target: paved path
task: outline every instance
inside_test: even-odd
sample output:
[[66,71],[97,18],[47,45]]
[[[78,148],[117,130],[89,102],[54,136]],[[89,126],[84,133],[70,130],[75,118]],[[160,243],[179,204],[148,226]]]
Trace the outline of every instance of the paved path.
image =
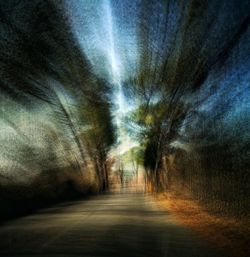
[[150,257],[218,257],[211,248],[207,246],[205,242],[191,231],[181,225],[168,213],[161,211],[154,202],[152,198],[142,194],[124,193],[98,196],[82,201],[70,202],[40,211],[35,214],[4,223],[0,228],[0,256],[44,256],[55,257],[59,256],[104,257]]

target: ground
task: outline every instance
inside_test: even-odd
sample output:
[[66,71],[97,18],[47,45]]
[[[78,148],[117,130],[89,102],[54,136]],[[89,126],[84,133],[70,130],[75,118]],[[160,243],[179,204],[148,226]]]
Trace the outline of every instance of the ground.
[[158,257],[162,256],[173,257],[212,257],[221,256],[212,244],[208,244],[201,236],[182,224],[169,212],[160,209],[152,196],[141,193],[129,192],[121,192],[92,197],[84,200],[64,203],[51,208],[41,210],[34,214],[14,220],[6,222],[1,225],[0,236],[0,256],[37,256],[49,256],[53,257],[62,256],[98,256],[117,257],[129,256],[133,257],[142,256]]
[[249,239],[250,241],[250,222],[247,217],[239,219],[234,217],[225,216],[219,214],[215,215],[210,212],[200,203],[189,197],[185,197],[168,192],[168,193],[155,195],[157,201],[160,208],[169,212],[169,210],[179,222],[199,233],[223,252],[223,256],[244,257],[250,256]]

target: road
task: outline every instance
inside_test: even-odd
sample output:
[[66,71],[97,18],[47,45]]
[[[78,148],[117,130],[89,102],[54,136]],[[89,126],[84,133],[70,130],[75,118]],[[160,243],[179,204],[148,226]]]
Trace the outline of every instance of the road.
[[215,250],[196,234],[187,228],[177,222],[171,214],[159,209],[151,196],[140,193],[128,193],[111,194],[96,196],[86,200],[69,202],[55,206],[56,207],[41,210],[34,214],[14,220],[6,222],[0,226],[0,256],[22,256],[53,257],[62,256],[111,257],[179,257],[217,257]]

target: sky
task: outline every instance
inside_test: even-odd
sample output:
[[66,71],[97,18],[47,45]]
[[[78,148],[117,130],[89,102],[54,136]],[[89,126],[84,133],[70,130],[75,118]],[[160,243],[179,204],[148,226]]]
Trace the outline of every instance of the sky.
[[[207,10],[208,19],[216,15],[215,23],[211,28],[211,32],[204,37],[202,27],[206,25],[206,19],[202,20],[200,27],[193,24],[193,28],[184,35],[180,32],[183,24],[188,21],[190,2],[185,5],[186,7],[182,10],[182,5],[177,1],[170,1],[166,12],[162,1],[155,1],[148,5],[141,5],[141,1],[119,0],[75,0],[66,2],[67,8],[73,30],[85,54],[92,65],[94,72],[111,83],[114,89],[115,121],[118,127],[118,139],[121,143],[115,151],[122,153],[138,143],[131,140],[122,128],[122,120],[125,115],[134,108],[126,99],[123,93],[124,83],[131,77],[135,77],[139,74],[138,70],[140,66],[141,42],[153,57],[147,62],[143,63],[143,69],[159,70],[164,62],[164,58],[169,55],[177,59],[183,57],[187,53],[192,52],[192,48],[203,46],[197,53],[208,63],[214,58],[209,59],[217,48],[222,49],[230,36],[230,32],[234,26],[234,20],[239,19],[238,15],[245,9],[241,5],[235,13],[234,3],[228,6],[225,0],[221,5],[215,1],[211,2],[211,8]],[[202,102],[197,110],[205,116],[212,117],[218,117],[222,109],[220,106],[224,106],[228,111],[224,118],[223,123],[235,126],[236,118],[242,116],[249,108],[249,70],[249,59],[244,53],[248,52],[246,39],[242,38],[242,43],[239,47],[240,51],[235,48],[233,54],[228,58],[226,70],[219,64],[212,69],[200,90],[191,97],[186,96],[184,100],[187,104],[192,103],[209,95],[206,101]],[[139,27],[144,28],[147,38],[147,42],[142,41],[138,32]],[[190,125],[188,117],[182,129],[184,135],[188,133]],[[195,117],[190,116],[191,123],[196,127]],[[214,94],[212,88],[215,83],[217,88]],[[141,14],[145,6],[147,12]],[[223,9],[223,13],[218,12],[218,8]],[[192,70],[186,70],[187,74],[192,73]],[[199,40],[201,45],[195,46]],[[171,47],[174,39],[174,49]],[[193,133],[198,133],[195,128]],[[181,146],[185,144],[178,142]],[[189,123],[188,127],[184,126]]]
[[[249,132],[248,125],[250,105],[250,73],[249,42],[250,28],[243,27],[247,14],[246,1],[204,1],[201,11],[194,12],[196,1],[156,0],[147,1],[139,0],[65,0],[63,10],[64,16],[70,24],[75,37],[71,41],[78,40],[82,50],[92,67],[91,72],[110,83],[113,88],[113,111],[114,121],[118,128],[118,140],[120,144],[113,151],[115,155],[124,153],[131,147],[137,145],[125,132],[123,128],[123,117],[136,107],[124,96],[123,91],[130,78],[137,80],[132,86],[136,86],[141,83],[138,79],[142,78],[148,86],[161,81],[154,89],[162,88],[166,94],[167,90],[172,86],[184,86],[188,89],[192,88],[194,79],[198,74],[203,79],[195,91],[186,90],[181,97],[185,105],[192,107],[184,121],[177,140],[174,144],[176,148],[191,149],[193,145],[211,144],[220,139],[225,141],[231,138],[237,138],[237,142],[242,141],[242,147],[249,138]],[[47,143],[56,139],[53,133],[47,135],[43,130],[53,131],[56,124],[51,107],[36,100],[32,112],[26,110],[14,101],[0,94],[0,109],[3,120],[0,125],[0,141],[5,151],[1,158],[9,159],[12,165],[11,156],[15,162],[18,155],[26,161],[23,148],[27,142],[21,138],[17,140],[17,132],[13,129],[8,117],[12,116],[19,133],[30,138],[30,145],[35,145],[34,156],[41,152],[42,146],[46,155],[41,158],[50,157],[51,146]],[[14,10],[13,16],[19,22],[23,23],[33,31],[33,23],[27,20],[33,18],[31,14],[35,5],[29,10],[30,1],[23,1],[23,6]],[[22,49],[22,44],[17,46],[14,35],[8,38],[9,30],[7,30],[3,41],[2,54],[14,55],[17,49]],[[70,92],[65,91],[55,84],[54,88],[62,103],[66,106],[71,104]],[[57,145],[62,146],[63,136],[59,133]],[[59,159],[64,156],[62,151],[54,151]],[[77,149],[73,151],[77,144],[72,144],[72,151],[77,156]],[[19,149],[12,144],[13,140],[20,145]],[[32,158],[30,164],[35,170]],[[39,33],[39,28],[35,27],[35,31]],[[12,5],[7,0],[6,5]]]
[[127,100],[123,93],[122,86],[123,82],[127,79],[127,75],[132,73],[136,66],[137,58],[137,48],[135,25],[133,22],[136,16],[136,4],[130,3],[130,10],[134,10],[134,14],[129,21],[124,19],[124,11],[127,9],[123,5],[126,1],[117,1],[112,3],[108,0],[81,0],[77,1],[69,1],[67,8],[71,19],[71,23],[74,32],[85,54],[92,65],[95,73],[110,82],[113,87],[114,95],[114,100],[113,102],[115,106],[114,111],[115,122],[118,128],[118,140],[119,144],[114,151],[119,154],[124,153],[132,147],[138,144],[134,141],[122,130],[122,119],[127,113],[133,109],[131,105]]

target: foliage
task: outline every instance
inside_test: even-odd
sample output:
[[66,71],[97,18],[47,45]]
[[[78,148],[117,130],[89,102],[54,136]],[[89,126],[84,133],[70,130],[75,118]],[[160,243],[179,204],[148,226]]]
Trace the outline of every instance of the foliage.
[[[6,181],[11,184],[23,183],[28,184],[42,176],[48,176],[48,183],[61,183],[52,179],[54,175],[63,174],[65,169],[80,175],[79,180],[89,180],[84,185],[91,188],[91,177],[96,173],[100,180],[106,180],[105,174],[96,169],[90,171],[90,161],[98,162],[100,157],[105,164],[109,149],[115,141],[115,132],[111,112],[112,106],[110,102],[111,92],[110,87],[106,81],[99,78],[92,71],[91,66],[72,32],[70,22],[65,14],[65,7],[63,1],[35,0],[31,2],[25,1],[9,1],[0,3],[0,77],[1,111],[0,115],[2,135],[0,139],[1,145],[1,162],[5,164],[0,169],[1,176],[0,185]],[[100,182],[99,186],[100,190],[106,189]],[[64,179],[70,179],[68,172]],[[98,157],[94,159],[93,154]]]

